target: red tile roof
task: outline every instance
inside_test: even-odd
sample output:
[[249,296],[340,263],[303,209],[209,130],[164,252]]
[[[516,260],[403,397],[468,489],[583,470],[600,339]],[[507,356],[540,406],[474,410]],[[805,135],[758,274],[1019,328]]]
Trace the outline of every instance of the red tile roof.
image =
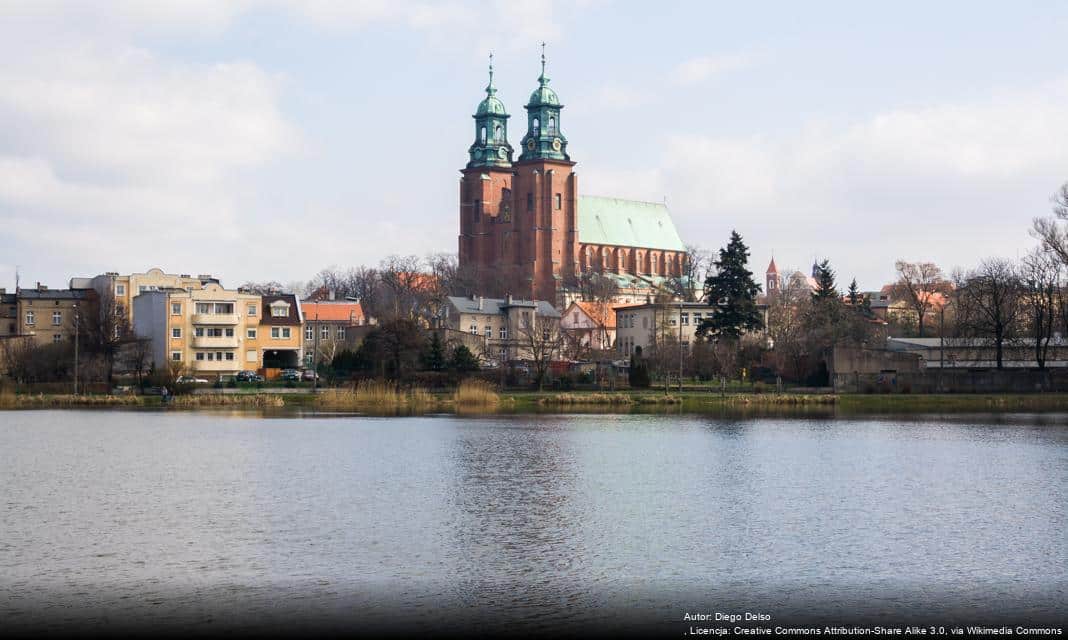
[[345,301],[333,301],[313,302],[303,301],[302,306],[305,322],[326,321],[351,321],[355,324],[360,324],[364,317],[362,307],[359,302]]

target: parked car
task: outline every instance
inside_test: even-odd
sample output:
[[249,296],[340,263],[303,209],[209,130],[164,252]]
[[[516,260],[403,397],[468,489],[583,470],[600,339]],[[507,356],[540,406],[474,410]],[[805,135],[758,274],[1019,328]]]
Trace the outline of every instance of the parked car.
[[190,376],[186,376],[182,375],[184,376],[179,376],[176,380],[176,384],[209,384],[209,381],[205,379]]
[[294,369],[286,369],[282,370],[279,378],[284,381],[301,381],[301,374],[298,370]]
[[250,370],[244,370],[235,375],[235,381],[240,382],[263,382],[265,378],[254,371]]
[[320,379],[319,375],[313,370],[309,369],[308,370],[304,370],[301,377],[305,381],[312,381]]

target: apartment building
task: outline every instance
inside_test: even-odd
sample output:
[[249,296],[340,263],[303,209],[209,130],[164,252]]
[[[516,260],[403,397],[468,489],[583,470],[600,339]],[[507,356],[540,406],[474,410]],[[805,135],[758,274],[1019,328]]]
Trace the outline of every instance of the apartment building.
[[481,352],[476,354],[490,361],[502,363],[515,360],[526,360],[531,358],[529,346],[532,340],[551,340],[559,333],[560,313],[547,301],[514,299],[510,296],[502,299],[494,298],[450,296],[444,310],[443,324],[447,328],[481,337]]
[[300,302],[294,294],[271,294],[262,296],[261,304],[262,308],[258,329],[258,343],[262,356],[260,365],[267,377],[273,377],[280,369],[299,368],[303,362],[303,343],[302,339],[303,317]]
[[136,335],[149,340],[151,357],[157,367],[172,363],[180,366],[186,374],[205,377],[228,376],[247,369],[255,370],[262,368],[260,324],[261,314],[261,295],[226,289],[213,281],[198,289],[168,288],[146,289],[133,296],[133,327]]
[[142,293],[164,289],[177,289],[194,290],[201,289],[208,284],[220,284],[219,280],[208,274],[193,276],[186,274],[169,274],[158,268],[151,268],[145,272],[122,275],[115,272],[110,272],[91,277],[76,277],[71,279],[69,285],[70,289],[92,289],[105,299],[110,295],[118,310],[126,315],[128,326],[132,327],[134,314],[133,300]]
[[571,339],[576,346],[597,350],[608,350],[612,348],[616,339],[616,323],[617,319],[615,311],[617,305],[606,302],[575,301],[571,303],[563,315],[561,321],[561,328]]
[[300,302],[304,320],[303,331],[304,353],[310,355],[315,353],[315,362],[330,362],[337,353],[347,349],[355,349],[364,332],[353,329],[369,324],[369,319],[365,316],[361,303],[353,301],[304,301]]
[[[51,289],[38,283],[35,289],[19,289],[16,293],[17,334],[32,336],[37,344],[57,343],[72,339],[84,316],[88,311],[88,304],[91,298],[89,291],[73,289]],[[10,313],[10,304],[5,304],[8,313]],[[6,328],[10,329],[10,321],[6,321]]]
[[[645,351],[656,344],[666,341],[676,345],[679,340],[686,346],[694,342],[697,330],[704,320],[710,317],[716,312],[705,302],[680,302],[650,303],[616,307],[616,347],[619,352],[628,356],[634,353],[635,347],[641,347]],[[764,303],[756,305],[763,315],[765,327],[767,323],[767,307]]]
[[19,331],[18,325],[19,321],[17,297],[15,293],[7,294],[6,289],[0,288],[0,337],[11,336],[18,335]]

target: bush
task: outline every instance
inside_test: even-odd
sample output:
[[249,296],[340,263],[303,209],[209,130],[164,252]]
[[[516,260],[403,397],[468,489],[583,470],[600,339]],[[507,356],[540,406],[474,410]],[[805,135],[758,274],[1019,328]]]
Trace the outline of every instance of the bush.
[[226,386],[229,388],[237,388],[237,382],[235,377],[232,377],[227,381]]

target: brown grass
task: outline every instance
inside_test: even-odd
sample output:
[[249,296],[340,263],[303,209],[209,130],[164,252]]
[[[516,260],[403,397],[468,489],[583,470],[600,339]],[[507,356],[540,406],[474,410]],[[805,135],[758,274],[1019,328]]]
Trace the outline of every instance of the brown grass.
[[320,407],[337,410],[368,411],[390,411],[404,409],[423,410],[436,404],[435,397],[423,388],[415,388],[405,391],[393,383],[376,380],[366,380],[358,383],[355,388],[325,390],[317,395],[316,402]]
[[538,399],[538,403],[542,405],[630,405],[635,404],[636,400],[634,396],[623,393],[560,393]]
[[171,397],[166,405],[181,408],[216,407],[239,407],[258,408],[281,407],[285,406],[284,400],[280,395],[260,394],[191,394]]
[[457,410],[468,410],[491,409],[497,407],[500,402],[500,397],[493,385],[483,380],[465,380],[460,383],[453,397],[454,405]]
[[1,391],[0,396],[0,408],[7,409],[34,408],[58,408],[108,406],[139,406],[144,404],[141,397],[129,395],[84,395],[62,394],[33,394],[17,395],[9,391]]

